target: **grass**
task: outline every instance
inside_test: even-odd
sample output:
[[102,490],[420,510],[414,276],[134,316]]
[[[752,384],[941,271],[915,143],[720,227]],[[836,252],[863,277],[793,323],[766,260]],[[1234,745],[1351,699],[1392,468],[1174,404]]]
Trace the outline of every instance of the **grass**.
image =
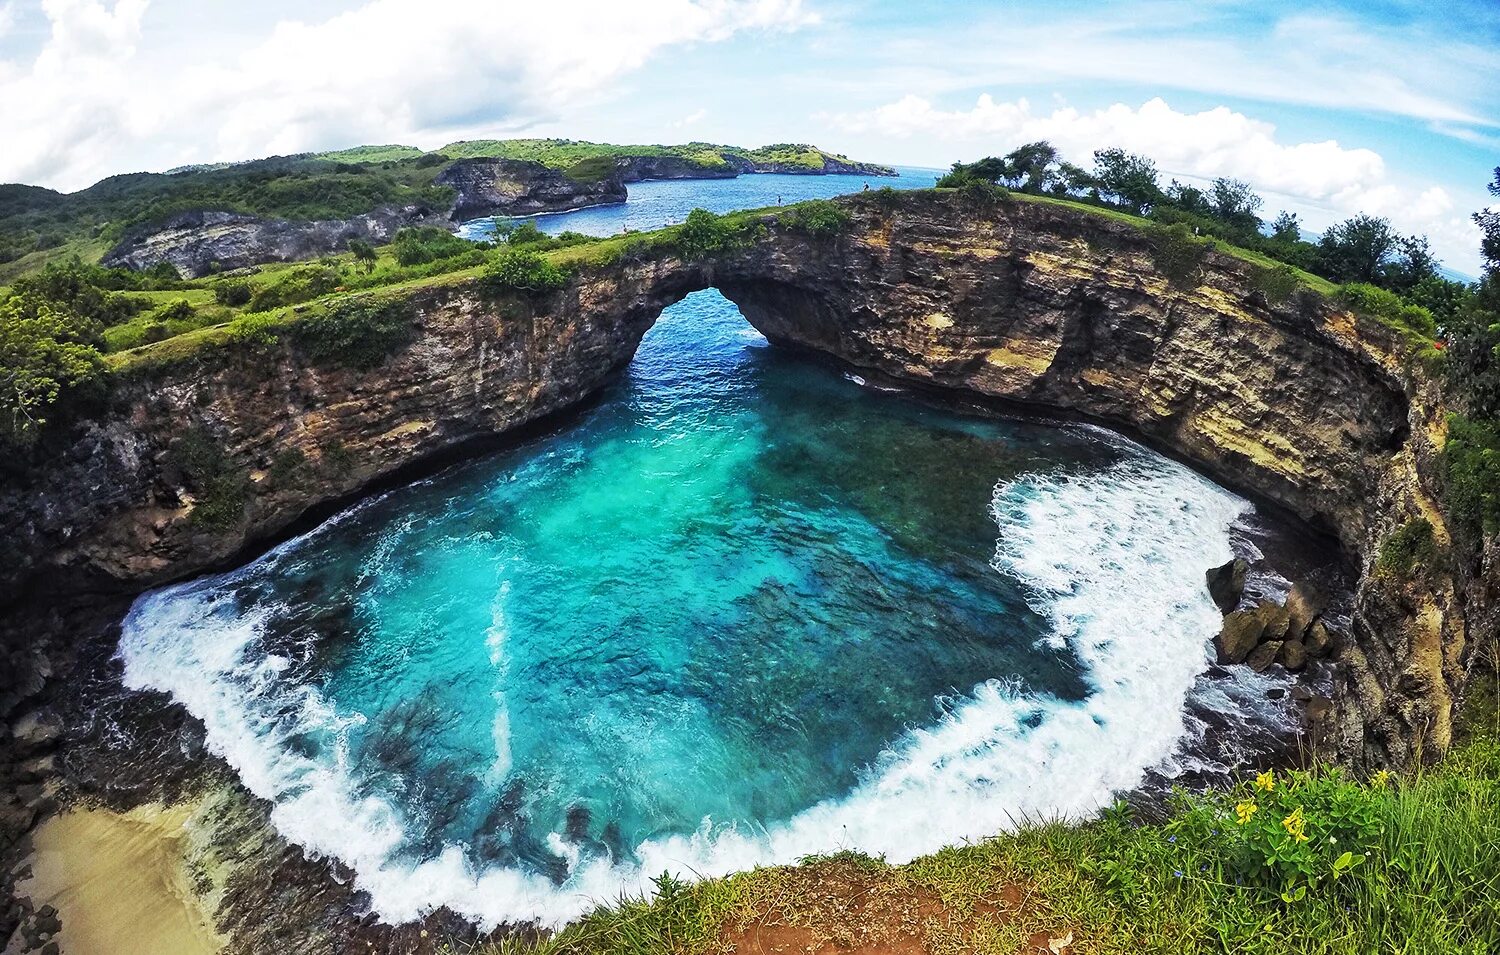
[[[1265,955],[1488,954],[1500,949],[1500,720],[1495,704],[1495,665],[1490,661],[1475,679],[1460,720],[1461,741],[1440,764],[1402,776],[1379,773],[1364,781],[1331,769],[1266,774],[1222,792],[1180,796],[1162,821],[1138,823],[1120,806],[1082,824],[1038,820],[977,844],[947,848],[899,867],[855,853],[807,859],[795,866],[764,868],[689,885],[664,876],[654,899],[628,898],[604,905],[553,937],[453,950],[481,955],[557,955],[561,953],[706,953],[755,950],[769,941],[794,942],[786,951],[831,952],[857,944],[895,951],[1014,953],[1070,937],[1069,953],[1261,953]],[[1306,874],[1279,857],[1300,853],[1310,860]],[[1243,826],[1235,807],[1256,804]]]

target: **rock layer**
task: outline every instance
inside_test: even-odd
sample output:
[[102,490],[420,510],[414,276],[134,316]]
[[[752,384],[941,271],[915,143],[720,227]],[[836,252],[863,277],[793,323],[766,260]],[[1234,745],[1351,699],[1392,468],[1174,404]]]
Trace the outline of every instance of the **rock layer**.
[[401,227],[446,224],[446,218],[425,206],[398,207],[381,207],[369,213],[343,220],[296,221],[264,218],[226,211],[200,211],[178,214],[154,226],[127,234],[101,261],[106,266],[145,270],[165,261],[186,277],[195,278],[221,271],[274,262],[302,261],[345,251],[352,239],[378,244],[389,242]]

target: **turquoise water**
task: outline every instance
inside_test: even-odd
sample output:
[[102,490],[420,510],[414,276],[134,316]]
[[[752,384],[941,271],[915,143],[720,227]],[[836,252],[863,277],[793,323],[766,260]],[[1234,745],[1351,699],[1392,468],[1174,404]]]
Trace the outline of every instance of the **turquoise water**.
[[698,293],[666,311],[621,381],[575,422],[552,434],[366,502],[241,570],[154,592],[133,607],[120,645],[129,685],[168,691],[206,724],[210,748],[227,759],[252,791],[274,802],[273,820],[293,841],[348,862],[384,917],[399,920],[443,904],[487,922],[534,918],[557,922],[666,870],[698,875],[855,846],[901,859],[1002,828],[1022,813],[1087,814],[1178,752],[1193,731],[1186,712],[1219,617],[1204,592],[1202,570],[1229,557],[1231,528],[1250,506],[1188,470],[1101,430],[966,415],[867,385],[825,364],[769,347],[717,292]]
[[[726,180],[659,180],[628,184],[628,202],[528,218],[549,235],[569,230],[602,237],[621,233],[623,229],[646,231],[681,222],[693,208],[701,207],[720,214],[741,209],[767,207],[861,191],[867,184],[870,189],[889,187],[899,189],[930,188],[943,171],[900,166],[897,177],[821,176],[778,174],[753,174]],[[468,221],[461,226],[458,234],[476,240],[488,238],[494,232],[494,218],[485,218]]]

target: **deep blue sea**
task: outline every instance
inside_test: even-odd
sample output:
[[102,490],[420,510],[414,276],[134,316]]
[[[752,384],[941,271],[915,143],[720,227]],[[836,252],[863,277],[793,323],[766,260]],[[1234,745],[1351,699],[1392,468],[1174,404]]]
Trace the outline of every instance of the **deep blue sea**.
[[[605,397],[560,430],[361,503],[244,568],[146,594],[130,611],[120,649],[129,685],[167,691],[206,724],[209,743],[274,810],[273,821],[293,841],[348,863],[384,918],[401,921],[443,904],[488,923],[533,918],[556,924],[668,870],[692,877],[853,847],[899,860],[1001,830],[1026,815],[1088,815],[1155,769],[1174,773],[1203,727],[1191,716],[1220,616],[1205,592],[1203,570],[1226,560],[1252,505],[1182,466],[1101,429],[977,416],[867,383],[830,365],[770,347],[722,296],[709,290],[668,309]],[[767,176],[728,181],[636,184],[628,206],[544,218],[545,228],[608,232],[678,218],[696,204],[719,210],[860,185],[833,178]],[[1216,688],[1215,707],[1229,710],[1261,695],[1263,678],[1245,675],[1232,700]]]

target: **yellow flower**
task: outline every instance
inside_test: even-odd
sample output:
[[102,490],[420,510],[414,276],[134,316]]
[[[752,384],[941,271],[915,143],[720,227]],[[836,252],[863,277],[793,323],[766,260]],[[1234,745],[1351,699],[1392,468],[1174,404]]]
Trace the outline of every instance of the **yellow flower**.
[[1305,821],[1303,815],[1302,808],[1298,807],[1288,816],[1282,820],[1282,826],[1293,839],[1298,842],[1307,842],[1308,838],[1305,833]]
[[1391,777],[1391,773],[1387,770],[1381,769],[1372,775],[1370,781],[1372,786],[1382,789],[1386,787]]
[[1237,819],[1238,825],[1243,825],[1249,822],[1251,818],[1259,808],[1255,802],[1248,800],[1236,805],[1234,809]]
[[1273,771],[1268,770],[1260,773],[1256,776],[1253,784],[1256,789],[1267,792],[1273,791],[1275,787],[1275,779]]

